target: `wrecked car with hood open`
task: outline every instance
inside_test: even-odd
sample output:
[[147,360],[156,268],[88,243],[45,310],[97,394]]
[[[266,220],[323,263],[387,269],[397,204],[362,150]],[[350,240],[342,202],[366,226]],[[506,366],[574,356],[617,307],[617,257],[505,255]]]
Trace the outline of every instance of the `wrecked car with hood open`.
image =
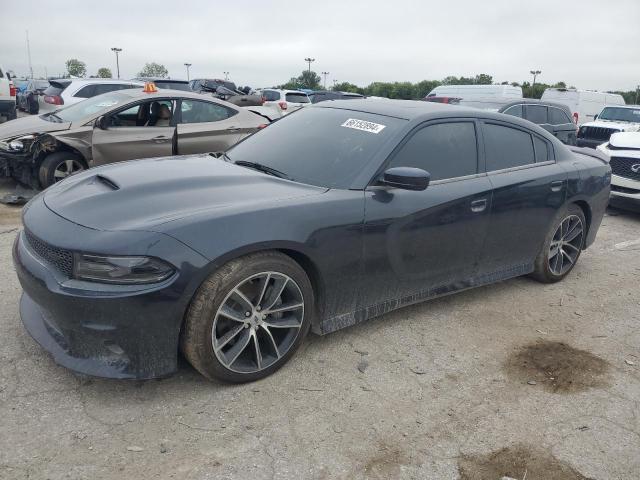
[[151,84],[144,88],[123,90],[100,95],[46,114],[23,118],[0,125],[0,175],[11,176],[22,183],[37,189],[47,187],[62,179],[91,167],[130,159],[225,151],[239,141],[270,123],[268,118],[227,102],[190,92],[163,89],[159,90]]

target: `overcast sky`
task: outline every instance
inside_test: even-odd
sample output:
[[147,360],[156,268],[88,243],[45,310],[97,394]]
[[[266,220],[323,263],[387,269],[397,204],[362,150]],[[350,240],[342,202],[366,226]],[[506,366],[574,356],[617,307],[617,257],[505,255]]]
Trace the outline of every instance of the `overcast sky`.
[[43,1],[19,0],[10,21],[4,22],[0,63],[19,74],[29,73],[25,29],[29,30],[32,62],[35,76],[53,75],[65,72],[64,61],[74,57],[86,62],[89,76],[105,65],[116,75],[115,57],[109,47],[121,47],[120,68],[122,78],[131,78],[150,60],[166,65],[172,78],[186,78],[185,62],[192,63],[191,77],[222,77],[225,70],[237,84],[263,87],[285,82],[306,68],[304,57],[316,58],[311,68],[317,72],[328,71],[327,85],[335,79],[364,86],[374,81],[412,81],[484,73],[492,74],[495,82],[530,80],[530,69],[543,70],[539,80],[550,84],[561,80],[583,89],[630,90],[640,83],[640,0],[583,0],[569,1],[552,0],[518,1],[512,0],[388,1],[280,1],[158,0],[93,2],[68,0],[54,5]]

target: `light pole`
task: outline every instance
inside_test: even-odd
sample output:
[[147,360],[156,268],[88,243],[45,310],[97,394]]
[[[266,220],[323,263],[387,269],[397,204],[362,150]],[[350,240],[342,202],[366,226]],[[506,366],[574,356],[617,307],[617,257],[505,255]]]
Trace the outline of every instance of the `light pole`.
[[190,63],[184,63],[184,64],[186,68],[187,75],[187,79],[189,82],[190,78],[189,73],[189,68],[190,68],[192,64]]
[[310,73],[310,69],[311,63],[315,61],[315,59],[310,57],[308,57],[304,59],[308,64],[308,70]]
[[640,89],[640,85],[639,84],[636,88],[635,100],[634,102],[637,106],[638,102],[638,94]]
[[117,76],[118,80],[120,78],[119,65],[119,54],[122,50],[122,48],[120,48],[114,47],[110,50],[114,52],[116,56],[117,72]]
[[335,90],[336,85],[338,81],[337,79],[333,79],[333,89]]
[[320,73],[324,76],[324,88],[326,91],[326,83],[327,75],[331,72],[324,71]]
[[227,81],[229,77],[228,77],[230,72],[226,71],[223,72],[223,73],[225,76],[225,81]]
[[531,70],[530,73],[531,74],[533,75],[533,81],[531,89],[532,89],[532,96],[533,94],[533,89],[535,85],[537,76],[542,73],[540,70]]

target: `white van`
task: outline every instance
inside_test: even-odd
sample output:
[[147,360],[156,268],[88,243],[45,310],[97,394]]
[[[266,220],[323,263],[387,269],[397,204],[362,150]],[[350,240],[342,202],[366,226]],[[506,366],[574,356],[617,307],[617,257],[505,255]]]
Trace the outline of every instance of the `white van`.
[[450,103],[488,110],[496,111],[506,104],[519,99],[524,98],[521,87],[509,85],[442,85],[433,89],[423,100],[444,103]]
[[624,99],[621,95],[587,90],[570,89],[562,88],[547,88],[542,95],[542,100],[553,101],[567,105],[570,109],[573,115],[574,122],[578,125],[593,121],[596,115],[599,115],[605,106],[614,105],[625,105]]

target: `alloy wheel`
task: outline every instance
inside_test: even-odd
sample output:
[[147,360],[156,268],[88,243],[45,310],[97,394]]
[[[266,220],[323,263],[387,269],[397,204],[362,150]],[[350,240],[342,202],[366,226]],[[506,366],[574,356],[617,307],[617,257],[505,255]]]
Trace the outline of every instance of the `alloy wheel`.
[[292,347],[302,328],[304,316],[304,299],[300,288],[292,278],[282,273],[272,271],[255,274],[236,285],[227,295],[216,312],[212,330],[212,346],[218,360],[229,370],[240,373],[254,373],[266,369],[282,358]]
[[579,255],[583,245],[584,228],[581,218],[576,215],[571,215],[564,218],[558,227],[550,244],[548,258],[549,268],[552,273],[556,275],[562,275],[568,271],[575,263]]
[[62,180],[67,177],[78,173],[84,169],[83,165],[78,161],[74,159],[67,159],[69,160],[64,160],[57,165],[54,171],[54,181],[57,182]]

